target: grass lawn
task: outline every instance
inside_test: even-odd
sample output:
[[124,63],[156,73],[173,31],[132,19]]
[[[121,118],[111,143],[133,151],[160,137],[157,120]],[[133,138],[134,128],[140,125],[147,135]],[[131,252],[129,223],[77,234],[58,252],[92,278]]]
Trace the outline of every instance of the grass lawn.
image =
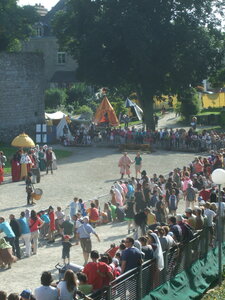
[[[17,150],[17,148],[8,146],[4,146],[0,145],[0,150],[4,152],[4,154],[7,158],[6,166],[5,166],[4,170],[5,174],[10,173],[11,173],[11,166],[10,161],[14,153],[15,154]],[[57,159],[58,160],[69,157],[72,153],[71,151],[63,150],[59,150],[55,149],[54,151],[56,155]]]
[[201,112],[196,116],[200,116],[213,115],[211,114],[216,115],[220,115],[220,111],[203,111]]

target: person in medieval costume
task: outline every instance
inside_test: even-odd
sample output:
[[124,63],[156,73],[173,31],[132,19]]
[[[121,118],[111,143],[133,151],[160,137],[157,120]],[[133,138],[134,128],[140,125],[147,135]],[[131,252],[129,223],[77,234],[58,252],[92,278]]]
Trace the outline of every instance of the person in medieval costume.
[[121,180],[126,173],[130,179],[130,172],[131,174],[130,167],[132,163],[132,161],[127,154],[127,152],[125,152],[123,156],[120,158],[118,166],[120,167]]

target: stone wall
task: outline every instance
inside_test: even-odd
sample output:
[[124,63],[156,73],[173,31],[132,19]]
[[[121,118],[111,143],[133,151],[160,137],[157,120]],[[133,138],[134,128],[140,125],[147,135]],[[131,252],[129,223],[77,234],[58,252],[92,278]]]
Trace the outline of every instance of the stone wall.
[[42,54],[32,53],[1,53],[0,56],[0,142],[9,143],[11,142],[13,138],[24,131],[32,137],[35,138],[35,125],[44,122],[44,62]]

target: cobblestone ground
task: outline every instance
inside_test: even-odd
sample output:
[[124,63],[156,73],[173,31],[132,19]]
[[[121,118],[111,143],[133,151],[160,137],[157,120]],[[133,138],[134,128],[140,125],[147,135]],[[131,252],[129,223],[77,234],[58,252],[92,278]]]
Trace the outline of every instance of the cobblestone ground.
[[[120,177],[119,174],[118,161],[121,156],[117,149],[101,148],[71,148],[73,155],[68,158],[61,161],[58,166],[58,170],[52,175],[48,175],[42,174],[41,181],[36,187],[40,187],[44,192],[42,199],[38,201],[35,207],[36,210],[44,209],[51,205],[55,207],[59,205],[65,208],[76,195],[86,201],[94,198],[94,197],[107,194],[112,183]],[[29,258],[19,260],[10,270],[0,270],[0,288],[8,292],[20,292],[25,288],[33,289],[40,285],[40,276],[43,270],[47,270],[51,271],[57,280],[58,273],[55,267],[56,263],[61,262],[61,243],[58,238],[55,244],[49,246],[44,242],[40,244],[37,255]],[[194,154],[184,153],[178,153],[158,151],[152,154],[143,153],[143,167],[150,176],[154,173],[161,174],[167,174],[175,167],[186,165],[193,159]],[[18,217],[21,211],[27,208],[26,203],[26,199],[25,186],[23,182],[13,183],[7,182],[0,186],[0,215],[8,219],[9,214],[12,213]],[[127,226],[125,221],[124,223],[99,226],[96,230],[100,237],[101,241],[99,244],[94,236],[92,238],[93,244],[93,248],[103,252],[107,249],[112,242],[118,243],[127,233]],[[74,246],[71,250],[71,262],[79,264],[83,264],[83,258],[80,246]],[[107,196],[102,198],[102,202],[110,198]],[[134,159],[135,153],[130,153],[130,157]],[[181,203],[179,210],[183,210],[183,204]],[[132,165],[132,171],[134,175],[134,168]]]

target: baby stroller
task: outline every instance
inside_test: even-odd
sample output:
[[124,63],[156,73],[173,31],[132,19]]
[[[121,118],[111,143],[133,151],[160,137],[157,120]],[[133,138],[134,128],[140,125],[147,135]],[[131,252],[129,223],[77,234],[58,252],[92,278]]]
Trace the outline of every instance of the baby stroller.
[[58,278],[59,276],[59,281],[63,279],[64,277],[64,273],[65,275],[66,270],[70,269],[71,270],[75,273],[81,272],[83,270],[83,266],[82,266],[75,264],[71,263],[69,264],[61,265],[59,262],[55,267],[59,272]]

